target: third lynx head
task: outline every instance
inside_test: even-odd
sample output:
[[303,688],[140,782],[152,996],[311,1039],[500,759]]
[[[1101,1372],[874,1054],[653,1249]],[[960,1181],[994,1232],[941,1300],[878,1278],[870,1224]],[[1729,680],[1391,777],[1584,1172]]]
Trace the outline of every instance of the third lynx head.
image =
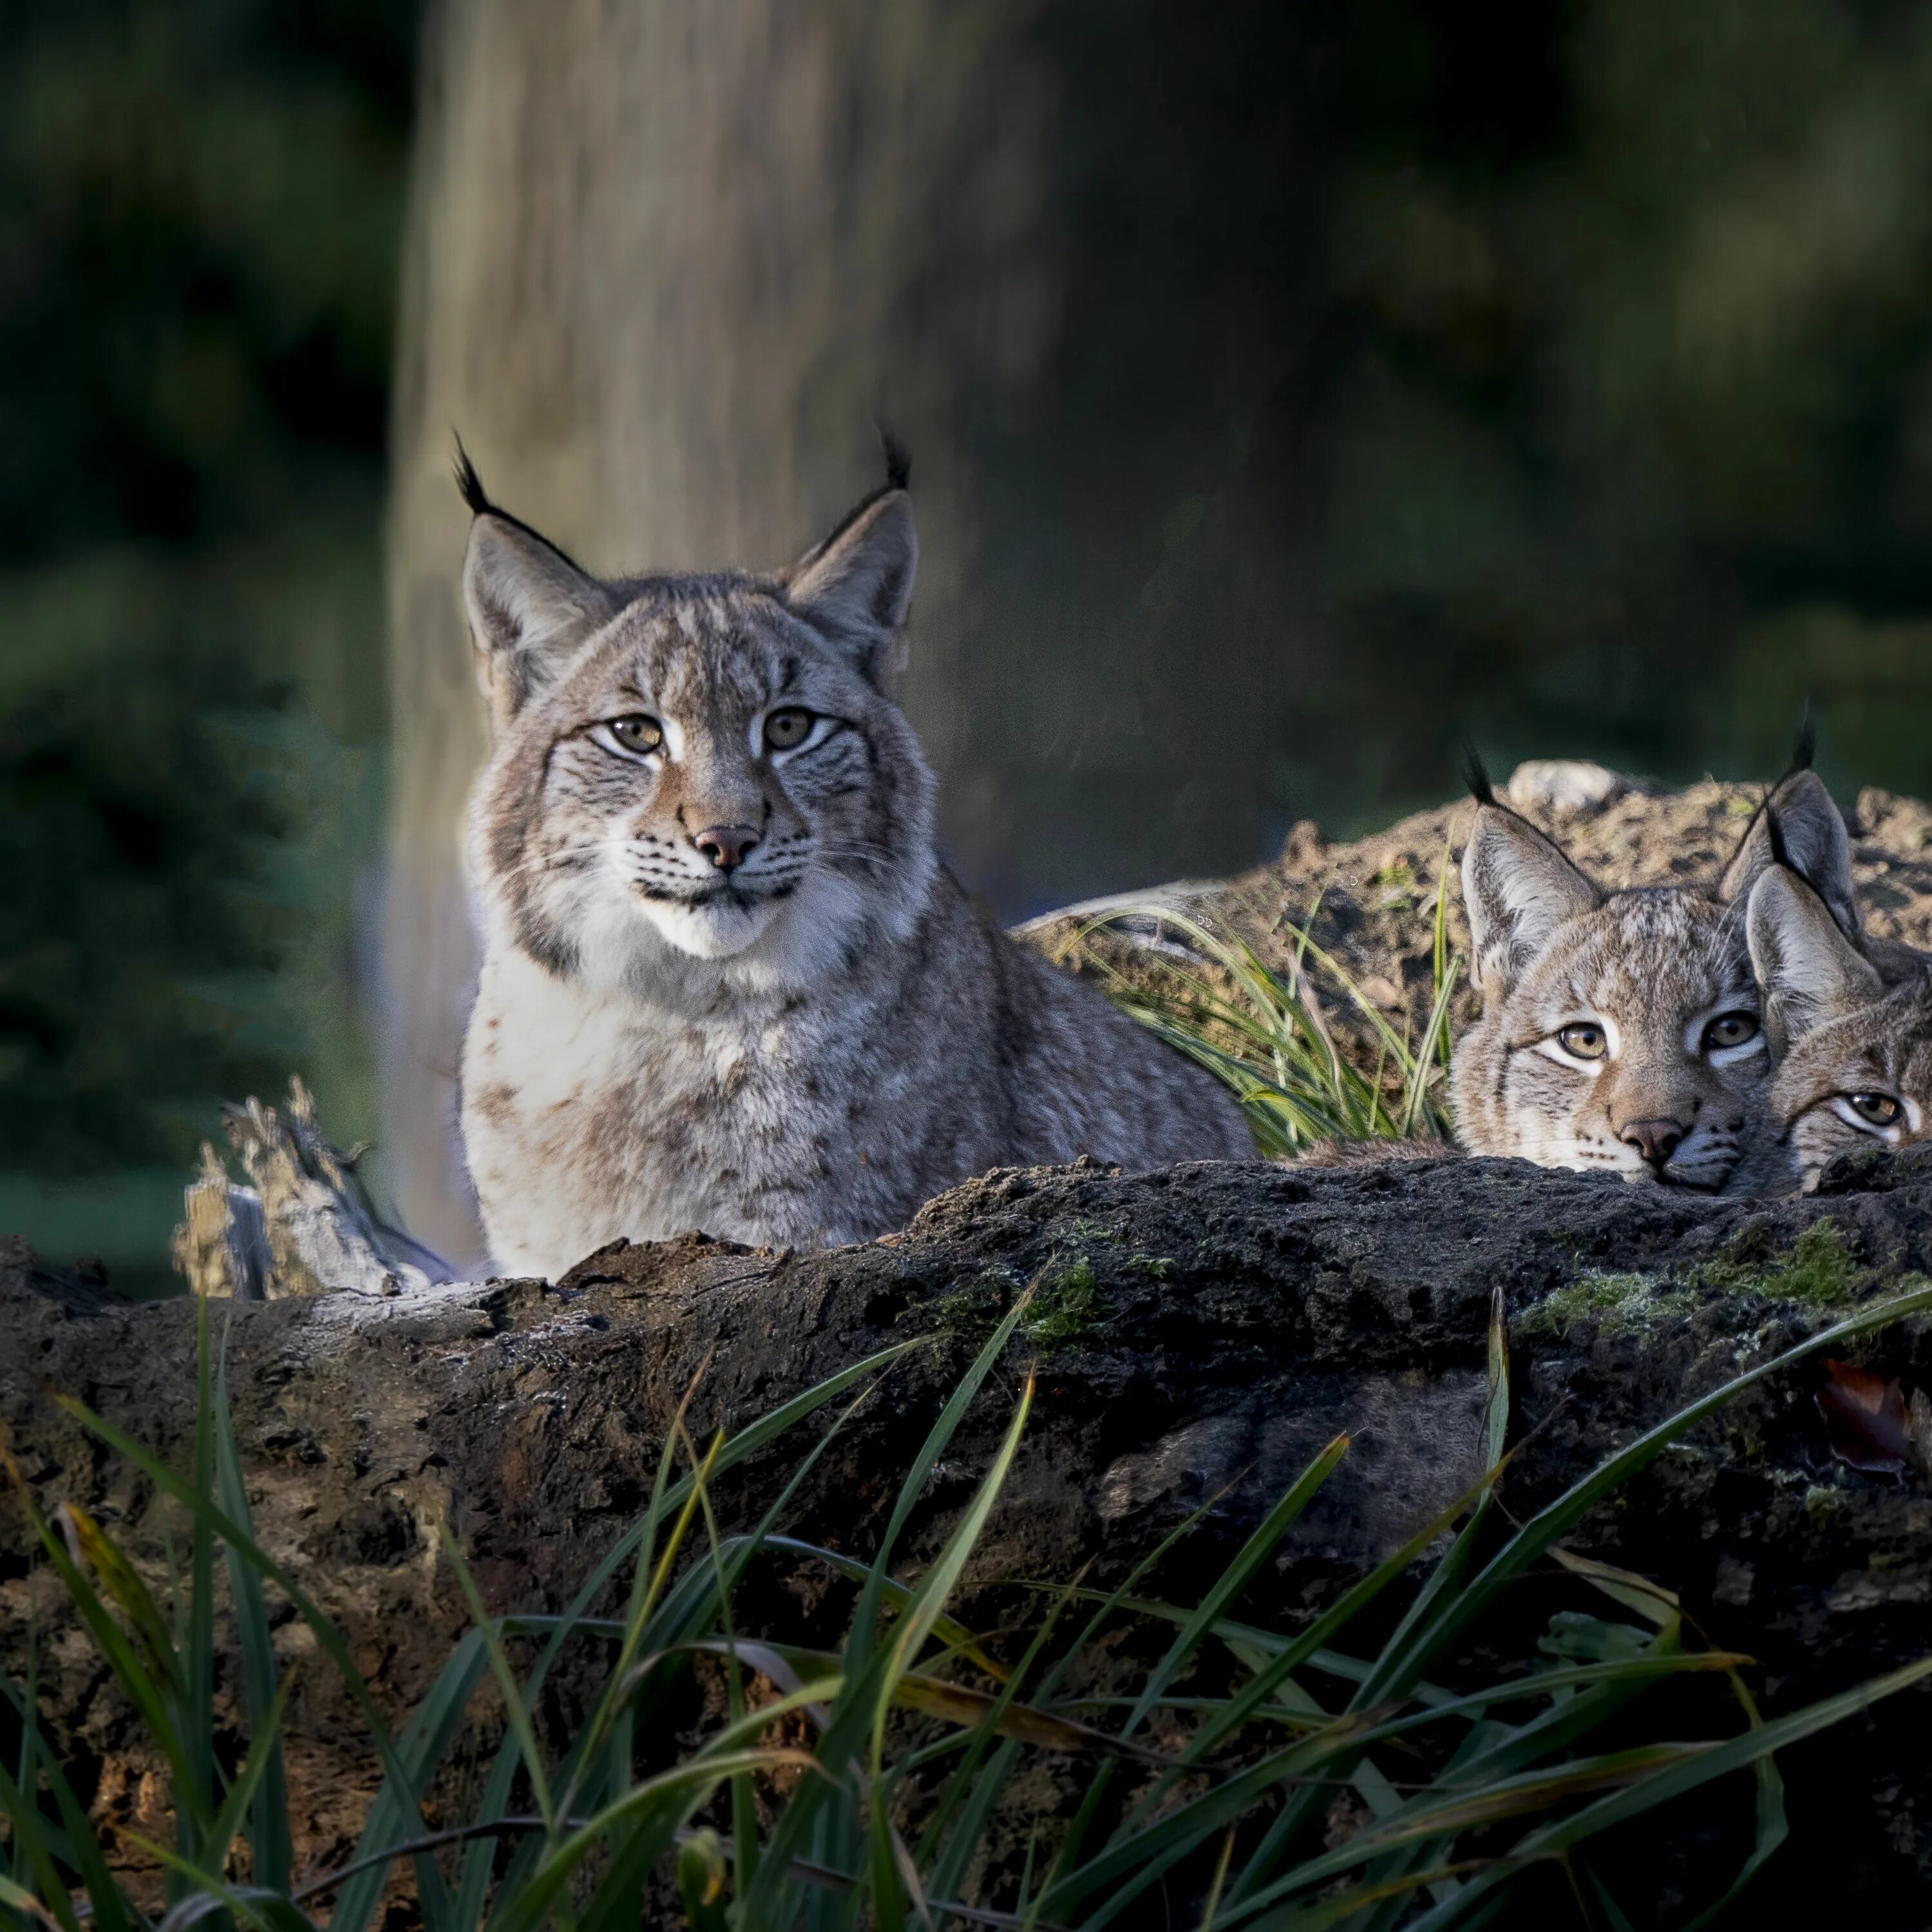
[[1896,946],[1874,962],[1870,943],[1856,943],[1804,879],[1780,866],[1766,868],[1750,894],[1748,943],[1763,995],[1766,1034],[1777,1066],[1769,1090],[1771,1167],[1766,1186],[1813,1187],[1833,1158],[1863,1147],[1904,1145],[1924,1138],[1932,1120],[1932,981],[1924,960]]
[[812,976],[867,925],[901,930],[923,900],[930,878],[933,781],[877,657],[894,645],[910,597],[918,549],[907,496],[894,478],[781,579],[732,574],[607,583],[580,570],[554,546],[489,504],[466,470],[464,484],[478,514],[464,583],[496,742],[472,821],[476,875],[523,950],[583,980],[612,986],[680,977],[680,958],[735,963],[728,977],[773,986]]

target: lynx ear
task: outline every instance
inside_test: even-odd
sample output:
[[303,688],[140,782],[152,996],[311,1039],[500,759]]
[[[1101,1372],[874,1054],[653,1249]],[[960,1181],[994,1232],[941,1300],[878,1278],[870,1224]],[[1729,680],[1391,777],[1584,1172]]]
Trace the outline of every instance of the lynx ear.
[[1774,1054],[1780,1056],[1796,1041],[1831,1019],[1875,1002],[1885,991],[1879,973],[1847,939],[1827,904],[1800,875],[1783,866],[1772,865],[1761,872],[1750,892],[1747,912],[1747,936],[1753,968],[1763,1004],[1766,1031]]
[[1816,773],[1802,766],[1782,778],[1755,813],[1719,883],[1718,896],[1726,904],[1745,901],[1759,878],[1774,864],[1786,866],[1812,886],[1844,933],[1856,937],[1862,926],[1852,878],[1849,838],[1842,816]]
[[491,708],[493,727],[500,731],[550,682],[576,650],[620,608],[616,596],[545,538],[490,502],[466,454],[458,469],[459,484],[475,514],[465,557],[462,584],[480,684]]
[[888,484],[862,501],[827,538],[802,557],[784,580],[788,602],[806,620],[853,653],[862,673],[876,683],[899,668],[900,633],[910,608],[918,559],[918,542],[903,458],[888,446]]
[[1603,896],[1550,839],[1516,813],[1482,800],[1461,861],[1463,896],[1472,934],[1474,982],[1485,992],[1499,992],[1511,983],[1564,922],[1600,905]]

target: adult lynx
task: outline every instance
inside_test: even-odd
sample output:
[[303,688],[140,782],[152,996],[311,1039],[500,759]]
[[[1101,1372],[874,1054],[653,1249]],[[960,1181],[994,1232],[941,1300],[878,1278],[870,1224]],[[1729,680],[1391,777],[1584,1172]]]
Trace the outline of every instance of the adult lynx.
[[484,966],[464,1053],[462,1130],[486,1229],[500,1265],[550,1276],[616,1236],[658,1239],[694,1229],[764,1245],[842,1244],[900,1227],[928,1197],[992,1166],[1065,1162],[1084,1153],[1140,1169],[1186,1160],[1251,1158],[1252,1142],[1228,1094],[1086,987],[984,922],[933,852],[933,779],[889,686],[912,592],[917,547],[903,462],[889,452],[888,479],[789,572],[598,580],[488,500],[466,458],[458,475],[473,515],[464,586],[494,747],[470,811],[471,866],[484,909]]
[[1585,877],[1546,836],[1496,800],[1478,767],[1472,780],[1479,802],[1461,870],[1484,1016],[1457,1042],[1451,1082],[1459,1136],[1467,1150],[1708,1192],[1754,1192],[1765,1182],[1758,1156],[1770,1064],[1745,937],[1744,903],[1755,882],[1784,851],[1816,883],[1824,917],[1857,928],[1844,821],[1816,776],[1802,766],[1779,783],[1715,886],[1606,891]]

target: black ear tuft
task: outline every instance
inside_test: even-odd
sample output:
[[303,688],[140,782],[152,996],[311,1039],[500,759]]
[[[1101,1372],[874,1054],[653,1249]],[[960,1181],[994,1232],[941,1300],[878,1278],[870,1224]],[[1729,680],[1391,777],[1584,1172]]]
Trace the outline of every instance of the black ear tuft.
[[460,435],[453,431],[455,446],[454,479],[464,501],[475,516],[494,512],[496,507],[488,497],[477,471],[462,442]]
[[1808,697],[1802,709],[1790,761],[1784,777],[1814,768],[1816,747],[1816,728],[1810,713],[1810,701]]
[[884,453],[887,488],[902,490],[909,488],[911,462],[910,454],[886,424],[882,422],[877,424]]
[[1493,806],[1498,803],[1487,770],[1473,744],[1466,744],[1464,776],[1469,791],[1479,804]]

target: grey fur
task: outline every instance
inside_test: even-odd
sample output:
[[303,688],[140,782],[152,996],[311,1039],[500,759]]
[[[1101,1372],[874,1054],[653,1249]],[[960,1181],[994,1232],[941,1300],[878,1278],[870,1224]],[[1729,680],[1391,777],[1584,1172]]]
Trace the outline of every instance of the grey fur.
[[[1776,1069],[1770,1086],[1761,1184],[1765,1191],[1813,1187],[1832,1158],[1864,1145],[1904,1146],[1924,1138],[1932,1126],[1932,978],[1922,956],[1916,971],[1903,970],[1907,950],[1899,948],[1895,973],[1883,971],[1843,931],[1828,906],[1798,874],[1774,866],[1760,873],[1749,899],[1748,942],[1764,1001]],[[1887,1123],[1862,1117],[1857,1102],[1893,1102],[1898,1117]]]
[[1816,773],[1802,766],[1779,781],[1754,814],[1719,883],[1718,896],[1726,902],[1744,902],[1758,878],[1775,862],[1794,871],[1810,884],[1844,932],[1856,940],[1862,933],[1862,920],[1854,887],[1849,836],[1841,814]]
[[[1471,1154],[1516,1156],[1545,1164],[1713,1192],[1743,1192],[1754,1185],[1768,1064],[1744,939],[1743,910],[1714,892],[1685,888],[1606,892],[1585,878],[1548,837],[1482,790],[1463,857],[1462,880],[1484,1015],[1457,1042],[1450,1079],[1459,1138]],[[1746,1016],[1753,1036],[1736,1048],[1709,1046],[1718,1020]],[[1604,1048],[1588,1060],[1564,1046],[1574,1027],[1594,1025]]]
[[[933,853],[933,778],[890,691],[918,555],[910,501],[895,475],[788,572],[596,580],[534,532],[487,507],[473,523],[464,584],[494,742],[470,810],[471,869],[484,913],[484,964],[464,1054],[462,1119],[467,1156],[493,1250],[500,1265],[552,1276],[612,1238],[662,1238],[692,1229],[767,1246],[861,1240],[903,1225],[931,1196],[991,1167],[1066,1162],[1084,1153],[1139,1169],[1189,1160],[1253,1157],[1244,1118],[1226,1090],[1082,984],[987,924]],[[756,835],[743,862],[722,874],[695,840],[718,826]],[[792,706],[813,714],[806,741],[787,750],[763,742],[764,718]],[[611,723],[636,716],[663,721],[666,747],[653,755],[618,741]]]

